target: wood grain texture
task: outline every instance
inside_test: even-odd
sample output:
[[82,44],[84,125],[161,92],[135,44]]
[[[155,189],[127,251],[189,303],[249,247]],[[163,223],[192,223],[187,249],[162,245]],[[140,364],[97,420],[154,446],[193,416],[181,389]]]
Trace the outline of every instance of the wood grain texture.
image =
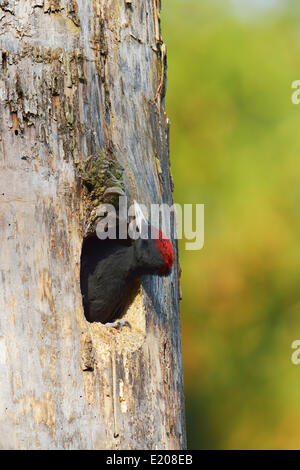
[[0,449],[179,449],[185,446],[185,433],[177,270],[168,278],[146,277],[137,288],[126,316],[132,324],[132,330],[125,328],[120,332],[98,324],[87,324],[83,313],[79,280],[81,248],[85,221],[88,216],[84,193],[77,168],[86,159],[101,152],[109,158],[116,158],[125,168],[125,184],[128,196],[148,205],[163,202],[172,203],[168,147],[168,121],[164,106],[165,78],[165,47],[160,37],[159,4],[158,0],[71,0],[0,0],[0,234]]

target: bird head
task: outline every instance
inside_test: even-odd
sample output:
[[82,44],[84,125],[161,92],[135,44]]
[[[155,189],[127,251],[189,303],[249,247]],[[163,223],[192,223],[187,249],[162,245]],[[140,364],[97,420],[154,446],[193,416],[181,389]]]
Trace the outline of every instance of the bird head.
[[160,230],[153,227],[146,219],[139,204],[134,200],[135,212],[135,217],[137,228],[141,235],[134,243],[135,255],[139,272],[142,274],[156,274],[160,276],[168,276],[171,272],[174,262],[174,257],[173,248],[170,240]]

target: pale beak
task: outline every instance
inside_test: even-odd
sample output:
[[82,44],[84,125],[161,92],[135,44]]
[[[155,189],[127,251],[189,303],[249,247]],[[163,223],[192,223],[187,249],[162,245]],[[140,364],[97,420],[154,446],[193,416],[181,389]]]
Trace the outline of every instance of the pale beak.
[[143,232],[145,229],[145,227],[148,227],[148,223],[143,213],[141,206],[134,200],[135,219],[136,221],[137,228],[138,228],[140,233],[144,233]]

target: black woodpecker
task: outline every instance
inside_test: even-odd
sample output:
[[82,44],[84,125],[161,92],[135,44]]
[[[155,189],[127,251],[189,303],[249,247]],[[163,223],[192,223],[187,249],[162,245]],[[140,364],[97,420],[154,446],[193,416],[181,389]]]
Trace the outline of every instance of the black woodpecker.
[[[143,223],[149,235],[148,239],[139,238],[132,241],[129,236],[126,240],[109,240],[100,240],[97,236],[86,239],[83,246],[81,261],[81,287],[84,309],[86,317],[89,322],[100,322],[106,324],[122,317],[129,293],[138,278],[143,275],[149,275],[168,276],[171,272],[174,261],[173,249],[170,240],[163,235],[161,231],[153,228],[145,218],[138,204],[135,201],[136,217],[136,222],[141,232]],[[154,234],[154,238],[150,238],[151,233]]]

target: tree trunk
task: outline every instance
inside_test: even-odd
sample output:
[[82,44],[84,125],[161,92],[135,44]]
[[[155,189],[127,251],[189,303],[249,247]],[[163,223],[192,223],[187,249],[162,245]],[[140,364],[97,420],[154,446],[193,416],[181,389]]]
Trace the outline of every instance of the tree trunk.
[[1,156],[0,211],[1,242],[0,267],[0,447],[4,449],[179,449],[185,446],[184,410],[180,335],[177,266],[169,278],[145,277],[126,314],[133,327],[118,331],[97,323],[89,324],[84,316],[80,286],[80,259],[82,244],[91,216],[91,206],[101,201],[101,189],[91,197],[82,182],[82,169],[87,161],[97,163],[102,157],[125,167],[124,182],[129,197],[144,203],[172,203],[168,148],[168,121],[164,107],[165,75],[165,47],[160,38],[159,0],[0,0],[0,152]]

